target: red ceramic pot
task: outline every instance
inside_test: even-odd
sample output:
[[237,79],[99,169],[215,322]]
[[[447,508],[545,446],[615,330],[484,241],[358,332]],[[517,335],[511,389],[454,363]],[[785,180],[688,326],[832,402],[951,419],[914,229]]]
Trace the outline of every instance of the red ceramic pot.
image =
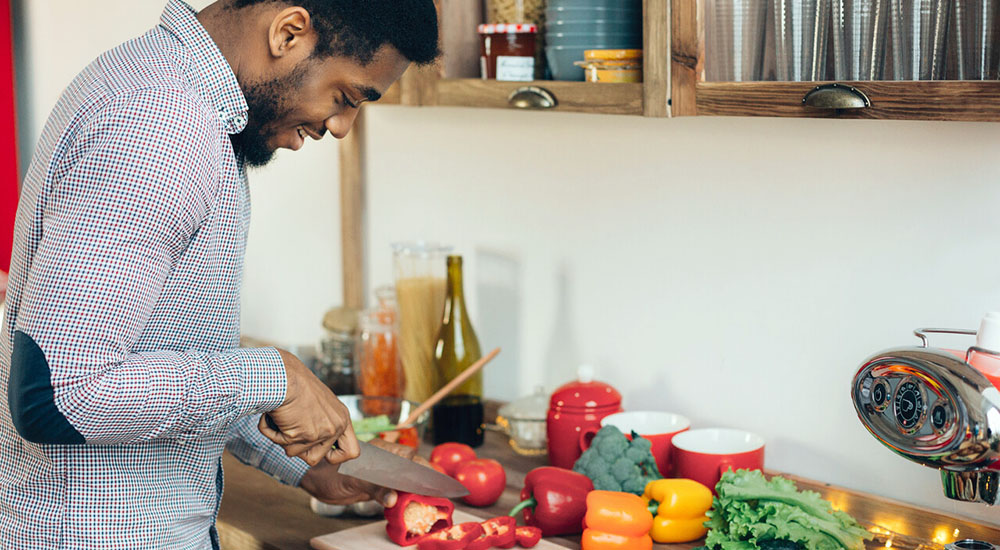
[[581,368],[579,380],[566,384],[555,391],[551,397],[547,420],[548,455],[550,464],[557,467],[571,469],[581,453],[580,444],[581,433],[589,429],[600,429],[600,420],[609,415],[622,411],[620,393],[609,385],[592,379],[592,371]]

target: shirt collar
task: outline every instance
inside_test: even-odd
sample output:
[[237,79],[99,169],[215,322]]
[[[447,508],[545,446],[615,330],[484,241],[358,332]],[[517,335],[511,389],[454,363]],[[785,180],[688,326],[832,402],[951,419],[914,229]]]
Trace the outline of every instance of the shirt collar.
[[188,51],[195,70],[196,85],[203,98],[216,110],[228,133],[233,134],[241,132],[245,128],[248,117],[248,109],[246,101],[232,68],[206,30],[196,18],[196,11],[182,0],[169,0],[161,16],[160,25],[173,34]]

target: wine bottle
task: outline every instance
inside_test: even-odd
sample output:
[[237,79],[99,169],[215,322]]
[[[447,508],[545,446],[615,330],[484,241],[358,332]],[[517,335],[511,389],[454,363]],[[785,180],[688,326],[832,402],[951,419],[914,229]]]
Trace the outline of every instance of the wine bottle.
[[[462,274],[462,256],[450,254],[447,258],[447,273],[446,291],[442,322],[435,348],[435,362],[442,385],[452,380],[481,357],[480,345],[468,315],[464,298]],[[481,398],[483,394],[483,383],[482,372],[479,372],[453,391],[451,395],[469,395]]]

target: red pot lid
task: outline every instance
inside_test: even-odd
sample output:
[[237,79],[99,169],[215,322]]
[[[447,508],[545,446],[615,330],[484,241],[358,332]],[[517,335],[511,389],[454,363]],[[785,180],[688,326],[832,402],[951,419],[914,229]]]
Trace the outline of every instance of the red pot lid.
[[621,394],[613,387],[605,383],[593,380],[593,369],[588,366],[582,366],[578,373],[578,380],[563,385],[554,392],[550,400],[550,409],[593,409],[616,408],[620,407],[622,399]]

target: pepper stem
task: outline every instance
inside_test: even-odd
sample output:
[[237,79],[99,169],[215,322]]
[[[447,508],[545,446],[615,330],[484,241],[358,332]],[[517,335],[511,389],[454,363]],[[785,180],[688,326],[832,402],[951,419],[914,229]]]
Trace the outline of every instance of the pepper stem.
[[656,516],[658,512],[659,505],[660,503],[654,500],[650,500],[648,505],[648,509],[650,513],[654,516]]
[[534,508],[537,504],[537,500],[532,497],[523,501],[518,504],[509,512],[508,516],[513,517],[517,517],[518,514],[526,508]]

